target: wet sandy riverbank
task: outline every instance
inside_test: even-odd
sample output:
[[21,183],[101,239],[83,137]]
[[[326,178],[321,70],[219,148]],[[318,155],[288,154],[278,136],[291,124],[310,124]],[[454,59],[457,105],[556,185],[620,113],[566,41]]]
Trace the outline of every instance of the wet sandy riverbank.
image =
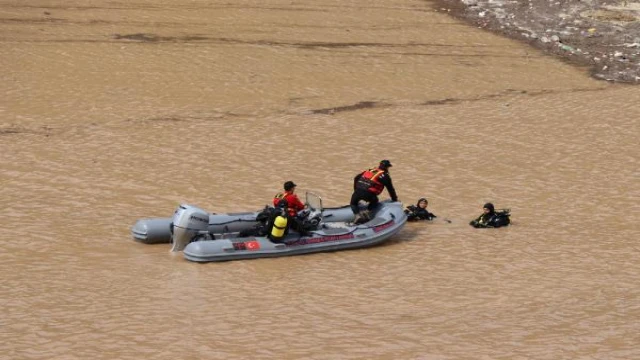
[[628,1],[618,0],[610,1],[586,0],[571,1],[539,0],[511,1],[501,0],[438,0],[438,9],[477,26],[525,42],[545,52],[559,57],[574,64],[587,67],[594,78],[611,81],[635,84],[640,84],[640,1]]

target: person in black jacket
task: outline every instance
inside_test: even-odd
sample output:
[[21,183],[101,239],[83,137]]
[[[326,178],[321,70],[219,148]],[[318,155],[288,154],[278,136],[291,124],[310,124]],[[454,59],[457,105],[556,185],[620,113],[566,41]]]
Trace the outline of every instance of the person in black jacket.
[[483,207],[483,214],[474,220],[470,221],[470,225],[476,228],[496,228],[509,225],[510,223],[510,210],[504,209],[496,212],[493,203],[486,203]]
[[428,202],[427,198],[420,198],[415,205],[411,205],[407,207],[404,211],[408,218],[408,221],[429,220],[434,220],[437,216],[427,210]]
[[372,211],[376,207],[379,201],[378,196],[386,188],[390,196],[392,201],[399,201],[389,173],[389,169],[392,165],[389,160],[382,160],[376,168],[372,168],[362,172],[354,177],[354,191],[351,198],[350,206],[355,216],[354,223],[359,224],[370,220],[368,213],[362,215],[358,205],[361,200],[368,202],[367,210]]

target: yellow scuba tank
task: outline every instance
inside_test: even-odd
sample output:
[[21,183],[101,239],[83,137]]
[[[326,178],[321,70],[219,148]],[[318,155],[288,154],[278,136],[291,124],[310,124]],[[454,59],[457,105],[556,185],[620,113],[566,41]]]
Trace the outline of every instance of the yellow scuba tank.
[[285,231],[287,227],[287,223],[288,221],[286,217],[280,215],[275,218],[271,232],[271,236],[273,240],[278,240],[284,237]]

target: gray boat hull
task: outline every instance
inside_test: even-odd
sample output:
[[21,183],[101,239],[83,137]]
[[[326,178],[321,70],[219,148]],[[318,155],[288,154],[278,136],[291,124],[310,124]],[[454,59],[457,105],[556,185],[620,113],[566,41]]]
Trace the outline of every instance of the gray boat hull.
[[354,225],[347,222],[353,219],[353,215],[348,207],[337,209],[335,214],[329,217],[346,218],[345,208],[352,214],[345,222],[329,222],[323,223],[320,229],[305,236],[292,232],[285,238],[284,243],[274,243],[265,237],[234,238],[196,241],[188,244],[183,251],[184,257],[188,260],[196,262],[215,262],[236,260],[287,256],[370,247],[387,241],[400,231],[406,223],[407,217],[403,210],[402,203],[396,202],[381,202],[373,218],[366,223],[359,225]]
[[[171,228],[172,218],[150,218],[138,220],[131,229],[133,239],[142,243],[149,244],[170,243],[172,237]],[[256,217],[262,210],[251,212],[227,213],[220,214],[209,214],[209,223],[208,230],[210,233],[219,234],[236,233],[253,227],[258,224]],[[354,216],[351,210],[348,206],[337,208],[327,208],[322,210],[322,215],[325,222],[345,222],[352,221]]]

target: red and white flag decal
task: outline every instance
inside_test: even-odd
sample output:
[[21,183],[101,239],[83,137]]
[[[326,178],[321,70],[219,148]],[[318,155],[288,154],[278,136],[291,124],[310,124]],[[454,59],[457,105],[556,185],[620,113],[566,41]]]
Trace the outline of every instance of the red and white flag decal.
[[260,248],[260,243],[257,241],[247,241],[249,242],[245,242],[246,248],[248,250],[259,250]]

